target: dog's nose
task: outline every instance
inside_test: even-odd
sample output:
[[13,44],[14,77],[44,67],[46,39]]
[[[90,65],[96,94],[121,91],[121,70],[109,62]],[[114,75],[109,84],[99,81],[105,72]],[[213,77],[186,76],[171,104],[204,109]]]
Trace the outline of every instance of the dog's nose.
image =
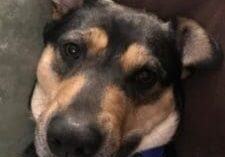
[[102,142],[102,135],[98,129],[97,128],[90,125],[78,123],[75,121],[61,117],[56,117],[51,120],[51,121],[48,128],[47,135],[47,141],[50,149],[53,154],[57,156],[64,157],[90,157],[94,155],[96,153]]

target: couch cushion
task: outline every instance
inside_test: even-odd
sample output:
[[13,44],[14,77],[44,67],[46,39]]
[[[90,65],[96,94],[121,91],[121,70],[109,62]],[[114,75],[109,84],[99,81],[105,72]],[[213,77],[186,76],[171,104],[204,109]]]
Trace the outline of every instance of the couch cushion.
[[45,22],[46,22],[48,9],[47,10],[46,0],[9,0],[5,1],[1,1],[0,10],[0,113],[0,157],[19,157],[22,150],[32,138],[33,131],[30,124],[28,108],[28,100],[34,81],[35,67],[42,48],[42,29]]

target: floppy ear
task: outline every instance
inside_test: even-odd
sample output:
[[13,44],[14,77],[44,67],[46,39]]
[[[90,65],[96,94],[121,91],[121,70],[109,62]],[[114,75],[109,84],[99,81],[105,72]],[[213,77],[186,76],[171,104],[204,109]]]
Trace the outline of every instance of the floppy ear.
[[53,4],[53,19],[60,19],[63,15],[67,13],[71,10],[75,10],[80,8],[81,7],[86,3],[93,3],[97,1],[98,0],[52,0]]
[[183,76],[181,77],[185,78],[194,70],[205,69],[209,69],[215,67],[215,65],[219,64],[223,57],[220,47],[215,41],[211,39],[204,29],[198,24],[194,21],[190,19],[184,18],[177,18],[173,23],[174,28],[176,32],[176,36],[177,46],[179,51],[182,52],[181,56],[181,60],[183,67]]

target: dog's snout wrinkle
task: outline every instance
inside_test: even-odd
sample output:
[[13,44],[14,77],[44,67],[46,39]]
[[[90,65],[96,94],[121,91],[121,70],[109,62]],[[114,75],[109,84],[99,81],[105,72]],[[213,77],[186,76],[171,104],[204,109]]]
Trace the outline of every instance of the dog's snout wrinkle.
[[82,89],[85,85],[87,81],[85,75],[81,74],[77,76],[75,76],[67,80],[63,81],[60,85],[58,89],[58,91],[55,98],[58,103],[59,105],[60,103],[60,108],[65,110],[72,102],[77,96],[78,94]]

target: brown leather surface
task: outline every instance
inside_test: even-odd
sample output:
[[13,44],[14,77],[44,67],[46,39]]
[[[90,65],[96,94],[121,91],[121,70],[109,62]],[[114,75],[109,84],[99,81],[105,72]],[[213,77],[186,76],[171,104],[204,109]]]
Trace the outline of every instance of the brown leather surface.
[[[197,74],[183,83],[185,84],[186,104],[184,120],[182,124],[182,130],[177,140],[178,157],[225,157],[225,63],[222,68],[207,73]],[[137,8],[144,9],[155,13],[159,16],[165,19],[175,16],[184,16],[192,18],[199,22],[215,39],[219,41],[222,46],[224,53],[225,51],[225,0],[116,0],[122,3]]]

